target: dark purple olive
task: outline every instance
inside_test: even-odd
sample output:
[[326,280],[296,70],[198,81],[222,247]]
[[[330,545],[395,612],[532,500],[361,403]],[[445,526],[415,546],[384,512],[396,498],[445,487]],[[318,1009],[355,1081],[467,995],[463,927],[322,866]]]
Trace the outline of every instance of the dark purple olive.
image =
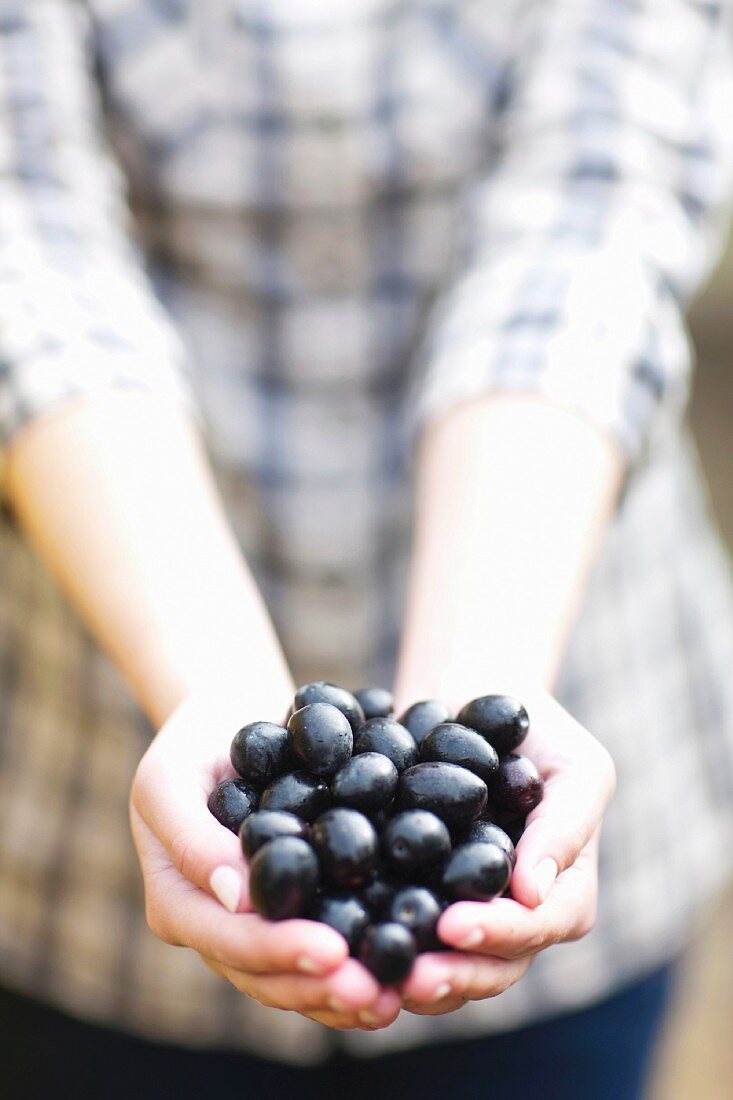
[[354,954],[370,921],[370,913],[364,904],[356,895],[324,895],[316,901],[311,911],[311,918],[328,925],[341,934],[347,942],[351,954]]
[[251,859],[254,855],[263,845],[280,836],[294,836],[307,839],[307,824],[291,813],[282,811],[260,810],[253,813],[245,819],[239,831],[243,852],[247,859]]
[[405,926],[414,936],[419,952],[439,950],[443,946],[436,935],[436,926],[442,911],[442,906],[433,892],[422,886],[408,886],[398,892],[393,899],[390,911],[390,920]]
[[372,925],[366,930],[360,945],[358,955],[361,961],[381,985],[387,986],[399,984],[408,976],[417,953],[417,946],[413,935],[401,924],[394,922],[386,922]]
[[450,834],[444,822],[431,811],[414,809],[397,814],[388,824],[382,835],[382,847],[384,855],[390,866],[404,878],[419,882],[431,868],[440,867],[451,850]]
[[291,757],[288,730],[272,722],[258,721],[246,725],[236,733],[231,745],[230,756],[232,766],[242,777],[257,786],[264,787],[291,765]]
[[376,717],[390,717],[393,713],[393,695],[387,690],[380,687],[367,687],[355,692],[354,696],[362,708],[366,720]]
[[336,774],[330,784],[334,803],[356,809],[366,814],[374,814],[389,807],[394,797],[398,780],[398,772],[391,760],[380,753],[366,752],[351,758]]
[[288,725],[293,753],[306,771],[319,776],[331,776],[342,767],[351,756],[353,744],[353,733],[348,719],[339,709],[328,703],[313,703],[305,706],[294,713],[289,720]]
[[266,844],[255,854],[250,865],[249,890],[254,909],[268,920],[281,920],[305,916],[315,896],[319,878],[318,860],[315,853],[307,842],[297,837],[283,836],[272,840]]
[[439,817],[452,829],[459,830],[465,827],[482,812],[487,800],[487,785],[473,773],[457,765],[441,762],[427,762],[411,767],[400,776],[396,804],[398,809],[427,809]]
[[505,821],[501,826],[516,847],[524,832],[526,827],[526,821],[525,816],[515,816],[510,820]]
[[392,900],[399,889],[403,887],[404,883],[400,882],[384,870],[379,870],[376,876],[360,888],[360,896],[369,910],[372,917],[378,921],[388,919]]
[[294,712],[308,705],[318,703],[324,703],[335,707],[343,713],[348,720],[354,734],[366,718],[361,706],[353,694],[338,686],[326,681],[315,681],[302,686],[296,692],[294,699]]
[[419,747],[424,738],[436,725],[450,721],[451,717],[449,710],[443,703],[433,700],[424,700],[416,703],[407,708],[399,720],[410,732]]
[[516,861],[515,847],[511,839],[504,830],[494,823],[483,820],[477,820],[472,822],[468,830],[461,838],[461,843],[479,842],[496,844],[504,851],[513,867]]
[[447,861],[443,873],[442,880],[443,892],[454,900],[488,901],[502,893],[508,884],[511,872],[510,862],[505,852],[498,845],[491,843],[472,842],[456,847]]
[[519,746],[525,738],[529,729],[529,718],[526,710],[522,704],[512,697],[505,695],[488,695],[474,699],[464,706],[457,716],[457,721],[477,731],[494,747],[499,756],[509,753]]
[[491,782],[491,798],[498,809],[511,813],[526,815],[540,803],[543,794],[544,782],[534,763],[526,756],[511,754],[500,759],[499,767]]
[[354,756],[369,752],[376,752],[388,757],[399,772],[417,763],[418,757],[418,750],[413,738],[407,729],[394,719],[376,717],[367,721],[356,734],[354,742]]
[[279,776],[263,792],[260,799],[260,809],[275,810],[288,812],[307,822],[311,822],[331,806],[331,795],[328,785],[322,780],[303,771],[296,771]]
[[236,833],[245,819],[257,809],[259,795],[256,789],[244,780],[239,778],[225,780],[217,785],[209,796],[207,804],[209,810],[220,823],[232,831]]
[[420,749],[420,761],[442,761],[455,764],[466,768],[487,783],[498,767],[499,759],[495,749],[478,733],[460,724],[451,722],[438,724],[423,739]]
[[376,867],[378,854],[378,840],[373,826],[365,816],[354,810],[342,807],[336,807],[321,815],[312,827],[311,842],[319,858],[324,879],[340,889],[357,887],[368,880]]

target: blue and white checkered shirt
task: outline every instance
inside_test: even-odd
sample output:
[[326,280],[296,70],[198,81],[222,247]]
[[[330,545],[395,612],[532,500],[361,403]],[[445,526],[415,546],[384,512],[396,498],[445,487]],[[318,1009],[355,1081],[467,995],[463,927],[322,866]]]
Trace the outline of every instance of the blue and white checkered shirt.
[[628,479],[567,655],[558,696],[612,750],[620,784],[603,832],[600,921],[585,941],[544,952],[525,979],[501,997],[437,1019],[405,1015],[386,1033],[337,1036],[300,1017],[262,1008],[215,979],[194,954],[166,947],[147,931],[126,813],[130,777],[151,733],[128,695],[6,517],[0,527],[0,980],[89,1018],[182,1042],[228,1044],[293,1061],[317,1060],[338,1044],[362,1053],[509,1028],[590,1001],[673,955],[731,868],[733,807],[733,602],[729,578],[683,423],[691,362],[680,311],[712,262],[733,161],[733,71],[728,8],[712,0],[78,0],[0,0],[0,434],[3,440],[73,399],[114,387],[136,387],[198,406],[234,528],[259,578],[299,677],[325,675],[353,686],[390,678],[409,525],[408,459],[412,430],[461,400],[504,389],[540,392],[588,417],[620,441],[628,458]]

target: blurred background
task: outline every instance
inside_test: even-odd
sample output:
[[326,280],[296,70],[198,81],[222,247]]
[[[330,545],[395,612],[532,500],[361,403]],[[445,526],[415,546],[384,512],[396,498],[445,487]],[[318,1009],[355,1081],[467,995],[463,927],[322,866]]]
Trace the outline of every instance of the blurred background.
[[[729,1100],[733,1094],[733,1044],[730,1039],[733,1016],[733,892],[709,915],[686,962],[677,994],[676,1007],[663,1042],[649,1100]],[[714,508],[729,548],[733,548],[733,244],[729,246],[715,278],[693,308],[690,322],[699,360],[692,409],[694,429],[710,485]]]

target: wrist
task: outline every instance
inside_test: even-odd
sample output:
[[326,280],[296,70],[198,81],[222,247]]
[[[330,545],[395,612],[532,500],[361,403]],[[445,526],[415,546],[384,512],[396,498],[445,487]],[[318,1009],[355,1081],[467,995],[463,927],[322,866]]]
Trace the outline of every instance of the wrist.
[[155,726],[159,727],[183,701],[192,697],[210,700],[213,706],[218,700],[233,713],[245,715],[239,724],[260,718],[283,723],[294,692],[294,684],[278,641],[268,620],[261,620],[244,631],[238,622],[235,628],[224,622],[210,623],[189,635],[177,637],[174,643],[153,647],[138,664],[142,678],[133,688],[143,708]]
[[444,703],[454,715],[470,700],[485,695],[499,694],[512,696],[528,707],[532,700],[551,694],[551,686],[536,676],[516,671],[501,672],[497,669],[483,669],[467,675],[464,669],[455,675],[443,672],[430,678],[427,674],[409,678],[398,669],[394,692],[396,713],[400,714],[413,703],[423,699],[436,699]]

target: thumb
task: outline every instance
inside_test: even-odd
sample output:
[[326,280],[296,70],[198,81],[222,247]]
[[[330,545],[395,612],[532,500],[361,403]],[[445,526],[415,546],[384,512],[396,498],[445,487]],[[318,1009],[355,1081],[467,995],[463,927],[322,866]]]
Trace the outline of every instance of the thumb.
[[553,776],[546,784],[543,800],[530,816],[527,827],[518,844],[516,864],[512,875],[511,888],[513,899],[530,908],[535,908],[546,899],[558,875],[573,865],[598,828],[614,787],[613,772],[602,766],[574,768],[569,772]]
[[209,784],[196,773],[187,776],[171,772],[162,761],[144,759],[136,776],[131,799],[131,812],[136,842],[140,831],[135,826],[135,814],[139,817],[158,842],[158,869],[143,861],[143,872],[159,869],[161,856],[189,881],[214,896],[232,913],[250,910],[247,869],[238,837],[216,820],[207,808],[208,786],[214,786],[214,776]]

